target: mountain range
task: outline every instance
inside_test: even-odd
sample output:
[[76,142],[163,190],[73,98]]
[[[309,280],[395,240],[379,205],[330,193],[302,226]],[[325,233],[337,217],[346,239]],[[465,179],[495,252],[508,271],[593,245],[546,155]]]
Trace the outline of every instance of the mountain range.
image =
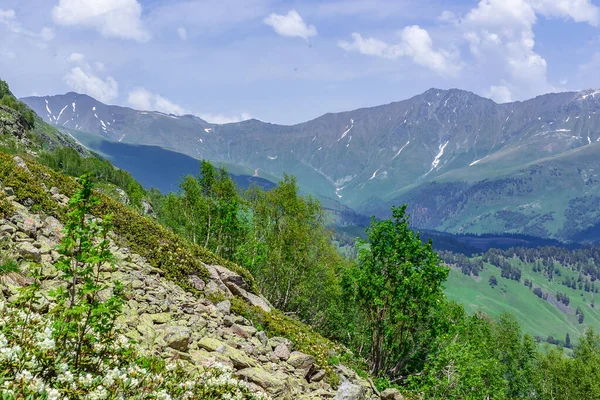
[[68,132],[81,131],[106,140],[128,144],[158,146],[199,159],[203,158],[233,166],[270,180],[276,180],[286,173],[295,175],[301,187],[330,203],[350,207],[361,213],[387,217],[391,205],[408,203],[413,224],[418,227],[456,233],[510,232],[568,240],[596,240],[600,234],[600,90],[547,94],[527,101],[499,104],[466,91],[431,89],[410,99],[380,106],[339,113],[330,113],[301,124],[286,126],[253,120],[221,125],[213,124],[191,115],[178,116],[104,104],[86,95],[74,93],[43,97],[29,97],[21,99],[48,122]]

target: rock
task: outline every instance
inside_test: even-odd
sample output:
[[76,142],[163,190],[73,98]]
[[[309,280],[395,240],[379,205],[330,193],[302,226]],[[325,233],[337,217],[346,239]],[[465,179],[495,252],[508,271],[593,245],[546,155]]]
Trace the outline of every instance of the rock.
[[258,331],[260,332],[257,332],[256,337],[261,343],[262,345],[266,347],[269,344],[268,339],[266,332],[262,331]]
[[245,338],[249,338],[253,336],[256,332],[257,331],[254,327],[235,324],[234,325],[233,323],[232,328],[233,333],[241,337]]
[[142,200],[141,205],[143,214],[148,215],[153,213],[153,208],[151,204],[147,201],[146,200]]
[[13,159],[14,163],[15,161],[16,166],[23,169],[29,173],[31,173],[26,164],[21,157],[17,156],[16,155]]
[[244,352],[240,350],[235,349],[230,346],[226,346],[222,354],[229,359],[230,359],[236,369],[241,369],[251,367],[253,367],[257,365],[255,361],[251,358]]
[[59,194],[60,192],[58,188],[56,187],[51,187],[50,192],[53,195]]
[[186,327],[180,326],[169,326],[164,329],[164,339],[166,346],[183,352],[187,351],[190,343],[191,333],[190,329]]
[[310,382],[318,382],[322,381],[326,374],[326,371],[324,370],[318,370],[317,372],[310,377]]
[[199,291],[203,291],[205,289],[206,285],[204,281],[197,276],[195,275],[193,275],[189,277],[190,284],[197,290]]
[[5,232],[12,235],[13,234],[16,232],[16,228],[14,226],[6,224],[7,225],[4,225],[0,226],[0,232]]
[[220,351],[224,349],[226,345],[222,342],[216,339],[207,337],[203,337],[198,343],[199,347],[211,352]]
[[295,368],[303,370],[308,370],[313,365],[315,361],[314,357],[301,352],[295,351],[290,354],[287,362]]
[[281,395],[285,389],[285,382],[264,370],[264,369],[257,367],[253,368],[247,368],[236,372],[234,375],[240,379],[254,383],[264,389],[273,396]]
[[159,313],[155,314],[150,314],[149,316],[153,323],[158,324],[164,324],[170,321],[171,319],[171,314],[167,313]]
[[292,343],[289,339],[281,337],[273,337],[269,339],[268,340],[268,344],[272,349],[276,348],[279,344],[283,343],[284,344],[289,348],[291,348],[292,344]]
[[380,395],[381,399],[388,400],[404,400],[404,398],[402,394],[398,391],[399,390],[394,388],[390,388],[381,392]]
[[283,343],[279,343],[274,350],[274,354],[280,359],[285,361],[289,359],[290,355],[290,351],[287,345]]
[[255,295],[249,292],[246,292],[245,295],[241,295],[241,297],[245,299],[250,305],[258,307],[262,309],[266,312],[270,312],[273,310],[272,309],[267,300],[260,296]]
[[57,239],[58,240],[62,239],[62,233],[63,225],[55,218],[51,216],[45,218],[42,225],[42,234],[48,237]]
[[235,317],[230,315],[228,315],[223,318],[223,322],[226,327],[232,327],[235,322]]
[[339,387],[335,397],[336,400],[366,400],[366,389],[362,386],[353,384],[348,381],[344,381]]
[[217,310],[223,314],[227,315],[230,314],[231,307],[231,303],[229,300],[225,300],[221,302],[220,302],[215,305]]
[[35,247],[32,243],[28,242],[20,242],[17,247],[20,254],[26,259],[37,262],[41,262],[41,253],[39,249]]

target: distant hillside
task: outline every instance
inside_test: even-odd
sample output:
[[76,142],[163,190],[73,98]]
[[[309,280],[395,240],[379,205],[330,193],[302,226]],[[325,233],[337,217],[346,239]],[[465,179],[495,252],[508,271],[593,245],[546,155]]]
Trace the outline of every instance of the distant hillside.
[[510,232],[568,240],[599,223],[600,217],[594,205],[600,201],[600,90],[543,95],[524,102],[499,104],[466,91],[432,89],[410,99],[381,106],[325,115],[308,122],[292,126],[281,126],[254,120],[216,126],[191,115],[177,116],[105,105],[87,96],[71,93],[65,95],[23,99],[52,124],[81,130],[118,141],[164,147],[195,157],[238,165],[280,178],[284,172],[295,175],[304,189],[325,199],[332,199],[366,214],[386,215],[390,205],[408,202],[415,225],[424,228],[459,233]]
[[[62,129],[66,131],[89,149],[109,159],[114,165],[131,173],[142,185],[148,189],[152,187],[157,188],[164,193],[178,190],[178,184],[183,177],[190,174],[197,175],[199,171],[199,160],[186,155],[156,146],[134,145],[110,140],[76,130],[68,130]],[[273,182],[261,177],[250,175],[251,171],[233,165],[225,165],[238,186],[246,188],[253,184],[268,190],[275,186]]]

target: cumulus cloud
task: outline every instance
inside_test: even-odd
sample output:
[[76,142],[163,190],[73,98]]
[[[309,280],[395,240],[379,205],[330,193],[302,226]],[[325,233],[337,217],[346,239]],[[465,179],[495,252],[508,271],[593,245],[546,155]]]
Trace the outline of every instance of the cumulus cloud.
[[275,32],[282,36],[293,37],[299,37],[307,40],[311,37],[319,35],[314,25],[307,25],[296,10],[290,10],[287,15],[280,15],[272,13],[262,21],[273,28]]
[[110,76],[103,78],[98,75],[99,71],[98,67],[94,68],[85,61],[85,55],[78,53],[72,53],[67,59],[70,63],[75,64],[65,76],[64,80],[69,87],[78,92],[87,94],[104,103],[109,103],[116,99],[119,93],[118,84],[115,79]]
[[535,37],[533,28],[537,22],[538,14],[550,18],[560,18],[571,19],[577,22],[586,22],[596,27],[600,21],[599,9],[588,0],[480,0],[476,7],[470,10],[457,24],[464,32],[464,37],[468,43],[472,54],[482,63],[502,68],[502,79],[508,81],[508,86],[499,86],[489,92],[499,99],[506,98],[507,93],[516,92],[518,98],[555,90],[554,86],[547,81],[547,61],[535,49]]
[[417,64],[432,70],[441,75],[455,76],[461,69],[460,63],[453,54],[447,51],[434,48],[432,39],[427,31],[416,25],[404,28],[399,34],[400,43],[390,44],[375,38],[364,38],[358,33],[352,33],[353,42],[343,41],[338,42],[339,47],[347,51],[354,51],[362,54],[390,59],[397,59],[403,57],[407,57]]
[[13,34],[24,36],[34,39],[40,39],[44,41],[49,41],[53,39],[55,35],[52,29],[47,27],[43,27],[39,33],[34,32],[27,29],[23,28],[22,24],[18,21],[17,16],[15,11],[11,9],[6,10],[0,9],[0,24],[3,25]]
[[53,8],[52,15],[54,22],[59,25],[78,27],[91,28],[96,30],[105,37],[131,39],[143,42],[149,40],[150,35],[145,29],[141,20],[142,10],[141,4],[136,0],[60,0],[58,5]]
[[144,88],[137,88],[129,92],[127,101],[129,105],[138,110],[148,110],[157,111],[169,114],[179,115],[188,114],[188,112],[181,106],[158,94],[156,94]]
[[183,27],[178,27],[177,30],[177,32],[181,40],[187,40],[187,30]]
[[218,124],[223,124],[239,122],[253,118],[249,113],[242,113],[239,115],[227,115],[219,113],[217,114],[212,114],[200,113],[198,116],[204,120],[211,123]]
[[486,94],[486,96],[493,100],[497,103],[507,103],[512,101],[512,95],[508,87],[504,86],[491,86],[489,90]]

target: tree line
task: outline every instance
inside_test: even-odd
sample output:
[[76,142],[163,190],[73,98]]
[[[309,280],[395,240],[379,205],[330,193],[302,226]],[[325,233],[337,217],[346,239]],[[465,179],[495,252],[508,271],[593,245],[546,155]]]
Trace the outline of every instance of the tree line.
[[[430,241],[425,242],[410,228],[405,206],[392,209],[392,218],[383,220],[372,219],[366,233],[366,239],[357,241],[357,257],[350,259],[340,255],[333,241],[333,233],[327,229],[324,210],[315,198],[301,195],[294,176],[286,176],[269,192],[253,186],[245,191],[238,189],[225,170],[203,161],[198,175],[185,177],[181,182],[179,192],[162,195],[157,189],[149,192],[159,222],[193,242],[245,267],[253,274],[261,291],[277,308],[310,324],[322,334],[346,345],[365,362],[380,387],[396,385],[423,398],[446,399],[510,398],[563,399],[599,398],[600,390],[591,371],[600,369],[600,336],[589,330],[574,348],[572,357],[564,354],[560,348],[549,348],[539,352],[535,339],[523,333],[515,318],[507,314],[495,320],[482,314],[468,315],[462,306],[446,299],[442,288],[450,270],[442,262],[442,256],[464,264],[465,259],[449,254],[437,255]],[[477,274],[483,266],[482,260],[468,264],[464,272]],[[509,277],[516,277],[516,271],[506,269]]]

